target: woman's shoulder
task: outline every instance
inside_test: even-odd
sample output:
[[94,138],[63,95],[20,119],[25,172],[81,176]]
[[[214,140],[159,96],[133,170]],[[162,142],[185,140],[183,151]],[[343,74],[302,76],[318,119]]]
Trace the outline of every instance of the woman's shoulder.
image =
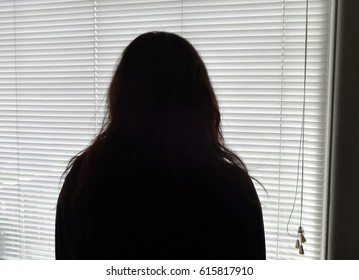
[[228,197],[232,197],[233,199],[237,199],[252,205],[261,205],[254,185],[251,177],[247,169],[245,169],[235,164],[228,162],[223,162],[219,170],[217,178],[217,184],[219,188],[222,192],[226,193]]
[[215,169],[212,174],[214,174],[218,179],[223,181],[227,183],[227,184],[244,185],[251,185],[252,183],[250,176],[247,170],[244,168],[233,163],[225,161],[221,161],[215,168]]

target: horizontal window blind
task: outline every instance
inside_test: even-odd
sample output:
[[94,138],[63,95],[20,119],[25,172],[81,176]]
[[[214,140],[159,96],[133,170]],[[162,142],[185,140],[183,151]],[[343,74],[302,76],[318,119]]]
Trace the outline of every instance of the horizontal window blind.
[[287,222],[289,232],[295,235],[298,227],[300,208],[298,196],[289,222],[296,193],[299,146],[303,103],[305,19],[305,0],[227,0],[223,1],[207,0],[145,0],[51,1],[9,0],[0,2],[0,242],[0,258],[54,259],[54,222],[56,202],[60,186],[60,177],[69,159],[88,145],[99,129],[105,112],[104,102],[109,82],[124,47],[138,35],[146,31],[159,30],[178,33],[189,39],[200,53],[206,64],[220,104],[225,142],[244,159],[251,174],[263,184],[268,194],[256,183],[256,187],[263,205],[268,259],[317,259],[322,257],[324,222],[324,199],[326,168],[328,54],[331,1],[321,0],[309,0],[309,23],[306,104],[305,116],[303,224],[306,232],[305,256],[299,255],[294,247],[295,239],[287,234]]
[[95,86],[94,71],[94,28],[93,5],[92,1],[0,1],[0,77],[1,81],[0,100],[0,122],[1,126],[0,143],[0,258],[32,258],[39,259],[54,258],[54,219],[56,203],[59,190],[59,180],[68,160],[86,145],[94,135],[93,119],[94,113],[94,90]]

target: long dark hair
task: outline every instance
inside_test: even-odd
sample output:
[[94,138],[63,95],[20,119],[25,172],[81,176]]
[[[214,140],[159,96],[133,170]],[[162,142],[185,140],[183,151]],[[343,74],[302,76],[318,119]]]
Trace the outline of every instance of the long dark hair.
[[100,194],[108,192],[108,196],[114,193],[116,189],[143,188],[147,186],[135,186],[135,181],[141,177],[141,184],[165,176],[179,177],[179,171],[206,168],[219,173],[221,166],[226,165],[242,174],[247,172],[245,164],[237,155],[225,146],[221,128],[221,117],[217,100],[204,63],[195,48],[185,39],[175,34],[164,32],[150,32],[141,35],[132,41],[124,51],[109,88],[107,99],[107,115],[100,132],[91,145],[71,160],[64,174],[70,170],[77,170],[69,173],[67,178],[75,187],[65,183],[61,192],[59,202],[67,195],[73,206],[80,202],[91,205],[91,200],[99,199]]

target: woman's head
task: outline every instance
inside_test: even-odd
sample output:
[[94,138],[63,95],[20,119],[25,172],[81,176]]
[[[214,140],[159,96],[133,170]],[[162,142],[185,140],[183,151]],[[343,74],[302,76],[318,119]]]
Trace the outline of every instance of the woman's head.
[[200,149],[213,149],[222,139],[220,128],[220,114],[216,98],[205,66],[199,54],[187,40],[175,34],[164,32],[150,32],[141,35],[132,41],[124,51],[120,62],[115,72],[108,94],[108,125],[107,130],[109,135],[116,136],[133,148],[137,145],[139,149],[167,148],[171,150],[178,149],[181,154],[200,152]]

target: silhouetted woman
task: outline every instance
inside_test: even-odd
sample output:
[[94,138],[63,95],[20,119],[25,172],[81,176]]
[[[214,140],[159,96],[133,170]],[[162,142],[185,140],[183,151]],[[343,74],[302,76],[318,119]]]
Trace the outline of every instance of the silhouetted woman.
[[108,114],[101,131],[91,145],[70,161],[67,174],[58,201],[56,219],[56,259],[265,259],[265,245],[262,212],[257,194],[243,162],[234,153],[224,146],[220,125],[220,114],[217,102],[205,65],[197,52],[188,41],[177,35],[165,32],[151,32],[139,36],[125,49],[108,91]]

